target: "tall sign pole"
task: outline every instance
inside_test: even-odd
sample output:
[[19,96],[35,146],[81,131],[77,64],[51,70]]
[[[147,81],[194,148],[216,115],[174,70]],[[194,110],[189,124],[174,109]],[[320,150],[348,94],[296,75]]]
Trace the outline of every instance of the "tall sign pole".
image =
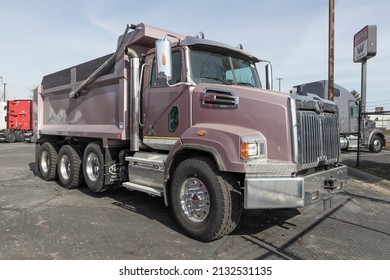
[[6,102],[6,86],[8,84],[3,82],[3,78],[4,77],[0,76],[1,83],[3,84],[4,88],[4,102]]
[[328,61],[328,99],[332,101],[333,101],[334,97],[334,16],[335,4],[335,0],[329,0],[329,43],[328,52],[329,56]]
[[354,63],[361,62],[361,100],[359,104],[359,113],[358,134],[357,157],[357,166],[359,166],[360,156],[360,141],[363,136],[364,138],[364,120],[366,104],[366,90],[367,68],[367,60],[375,56],[377,47],[377,29],[376,25],[367,25],[361,30],[355,34],[353,44],[354,47],[353,52]]

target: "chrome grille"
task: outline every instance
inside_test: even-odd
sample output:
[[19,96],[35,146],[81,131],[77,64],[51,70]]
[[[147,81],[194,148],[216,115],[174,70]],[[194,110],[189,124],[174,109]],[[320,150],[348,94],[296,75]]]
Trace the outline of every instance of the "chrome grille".
[[298,117],[298,161],[301,168],[317,167],[322,161],[325,164],[330,164],[338,162],[339,144],[339,140],[337,119],[337,115],[328,113],[317,114],[316,112],[308,111],[299,111],[297,115]]

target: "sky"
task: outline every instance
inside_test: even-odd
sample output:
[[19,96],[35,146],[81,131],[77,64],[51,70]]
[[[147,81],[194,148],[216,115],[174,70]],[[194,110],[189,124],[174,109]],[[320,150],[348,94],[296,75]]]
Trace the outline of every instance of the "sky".
[[[22,99],[31,97],[31,89],[40,84],[43,76],[116,51],[117,37],[122,34],[127,24],[144,23],[182,34],[195,35],[202,30],[206,38],[235,46],[242,44],[245,51],[262,59],[271,60],[273,67],[274,89],[279,89],[279,77],[282,91],[287,92],[295,85],[320,80],[328,79],[328,40],[329,0],[241,0],[237,1],[217,0],[199,0],[195,1],[175,0],[136,0],[19,0],[7,1],[1,0],[0,5],[0,75],[6,85],[6,99]],[[390,0],[335,0],[335,47],[334,72],[335,82],[349,90],[361,91],[361,63],[353,63],[353,36],[367,25],[377,25],[377,55],[367,61],[367,111],[371,111],[377,106],[384,106],[386,110],[390,110],[390,15]],[[0,83],[0,99],[3,95],[3,85]]]

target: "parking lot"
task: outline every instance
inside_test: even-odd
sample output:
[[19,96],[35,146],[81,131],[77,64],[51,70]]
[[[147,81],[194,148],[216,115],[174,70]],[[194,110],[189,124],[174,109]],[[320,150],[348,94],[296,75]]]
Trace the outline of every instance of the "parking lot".
[[365,172],[385,179],[390,181],[390,173],[387,171],[390,170],[390,149],[385,149],[378,153],[372,153],[366,150],[362,150],[359,155],[359,164],[357,164],[358,157],[356,150],[351,150],[346,152],[342,152],[342,163],[348,166],[353,167]]
[[36,172],[34,160],[34,144],[22,143],[7,144],[0,142],[0,243],[0,259],[73,259],[77,260],[102,259],[106,260],[119,259],[286,259],[390,259],[390,191],[389,182],[351,169],[349,185],[342,193],[335,195],[331,201],[319,202],[303,209],[265,210],[245,211],[238,227],[232,234],[216,241],[204,243],[188,238],[177,227],[169,208],[164,206],[163,199],[124,189],[96,194],[92,194],[85,188],[70,190],[64,189],[55,182],[44,182]]

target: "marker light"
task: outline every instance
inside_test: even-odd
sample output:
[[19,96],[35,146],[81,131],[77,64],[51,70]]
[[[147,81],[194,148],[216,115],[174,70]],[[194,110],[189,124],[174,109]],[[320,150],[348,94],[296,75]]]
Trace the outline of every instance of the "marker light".
[[206,131],[202,129],[197,131],[197,135],[201,136],[205,136],[206,135]]
[[162,56],[162,64],[165,65],[166,65],[166,56],[164,53]]

